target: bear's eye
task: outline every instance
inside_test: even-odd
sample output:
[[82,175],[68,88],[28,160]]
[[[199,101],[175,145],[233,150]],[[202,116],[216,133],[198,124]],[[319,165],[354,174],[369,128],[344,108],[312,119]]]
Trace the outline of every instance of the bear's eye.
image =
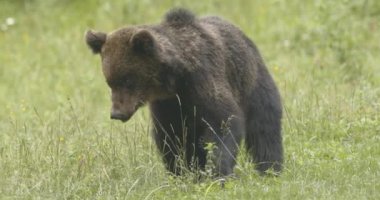
[[125,76],[113,80],[107,81],[108,85],[112,88],[125,88],[129,90],[130,90],[134,89],[135,85],[135,81],[134,81],[133,77],[129,77]]
[[133,80],[130,78],[128,78],[124,80],[124,85],[123,83],[124,87],[126,87],[128,89],[133,89],[135,85]]

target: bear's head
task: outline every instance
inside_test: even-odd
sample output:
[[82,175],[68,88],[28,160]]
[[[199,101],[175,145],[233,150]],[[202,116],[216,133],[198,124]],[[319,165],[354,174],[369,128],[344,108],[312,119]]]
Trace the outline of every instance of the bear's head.
[[108,34],[101,32],[87,31],[85,37],[87,44],[95,54],[100,54],[102,62],[102,69],[107,83],[111,90],[112,100],[111,119],[115,119],[123,121],[127,121],[135,112],[140,106],[147,102],[163,99],[175,96],[175,79],[176,75],[172,73],[170,65],[165,58],[162,47],[151,31],[141,28],[133,27],[131,28],[123,28]]

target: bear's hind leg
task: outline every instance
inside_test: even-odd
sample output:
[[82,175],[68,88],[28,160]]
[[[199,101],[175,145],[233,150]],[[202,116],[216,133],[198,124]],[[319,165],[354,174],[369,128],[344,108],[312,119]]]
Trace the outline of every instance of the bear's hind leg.
[[256,169],[262,174],[267,170],[271,168],[276,172],[280,172],[282,170],[283,156],[283,148],[281,130],[281,125],[282,109],[280,99],[276,89],[272,90],[273,91],[256,90],[253,96],[250,109],[247,115],[246,128],[247,133],[245,143],[246,143],[247,151],[251,154],[256,165]]

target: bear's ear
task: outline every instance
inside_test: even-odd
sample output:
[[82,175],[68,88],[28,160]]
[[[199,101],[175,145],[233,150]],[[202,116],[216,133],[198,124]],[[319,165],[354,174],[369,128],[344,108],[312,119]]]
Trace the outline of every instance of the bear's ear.
[[97,32],[90,30],[88,30],[85,35],[85,39],[87,44],[95,54],[100,53],[101,51],[101,49],[104,44],[106,40],[107,34],[102,32]]
[[133,50],[138,53],[142,54],[146,54],[151,55],[155,52],[156,48],[156,42],[153,36],[149,31],[145,30],[140,30],[132,36],[131,43]]

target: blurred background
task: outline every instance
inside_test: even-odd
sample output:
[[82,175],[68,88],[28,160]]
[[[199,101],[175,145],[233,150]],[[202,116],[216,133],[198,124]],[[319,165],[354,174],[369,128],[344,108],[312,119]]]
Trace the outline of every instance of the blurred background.
[[[179,198],[190,199],[223,197],[227,199],[276,198],[295,199],[316,198],[332,198],[375,199],[380,197],[380,147],[380,22],[380,0],[312,0],[308,1],[294,0],[237,0],[183,1],[123,0],[0,0],[0,112],[0,198],[55,198],[85,199],[107,198],[148,199]],[[246,162],[245,153],[240,156],[236,172],[243,177],[227,184],[227,190],[220,190],[211,179],[201,184],[195,184],[187,179],[176,179],[167,175],[150,137],[149,115],[146,108],[142,109],[128,123],[110,122],[109,117],[110,103],[109,90],[101,73],[100,58],[92,54],[84,42],[84,33],[88,28],[108,32],[124,26],[159,23],[166,12],[173,7],[187,7],[198,15],[218,15],[240,27],[257,45],[282,94],[285,112],[283,121],[286,162],[284,173],[280,178],[266,179],[258,176],[251,165]]]

